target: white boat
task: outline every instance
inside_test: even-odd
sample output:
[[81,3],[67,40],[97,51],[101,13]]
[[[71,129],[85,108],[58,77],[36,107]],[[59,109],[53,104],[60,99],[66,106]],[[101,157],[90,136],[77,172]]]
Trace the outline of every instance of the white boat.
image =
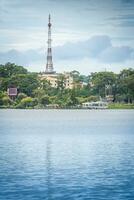
[[100,101],[96,101],[98,102],[88,102],[82,103],[82,108],[93,109],[107,109],[108,107],[108,103],[106,102]]

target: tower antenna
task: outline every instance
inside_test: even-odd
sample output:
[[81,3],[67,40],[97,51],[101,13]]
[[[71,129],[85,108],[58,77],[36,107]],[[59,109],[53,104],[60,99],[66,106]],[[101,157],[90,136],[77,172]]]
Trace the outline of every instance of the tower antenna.
[[49,13],[48,24],[48,39],[47,44],[48,42],[47,55],[47,61],[45,73],[47,74],[51,74],[55,73],[53,66],[52,56],[52,52],[51,41],[52,43],[51,36],[51,25],[52,27],[51,21],[51,17]]

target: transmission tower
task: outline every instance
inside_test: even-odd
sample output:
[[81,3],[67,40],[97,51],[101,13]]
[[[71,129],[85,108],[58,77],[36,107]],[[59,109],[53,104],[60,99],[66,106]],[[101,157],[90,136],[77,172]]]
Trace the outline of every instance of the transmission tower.
[[48,39],[47,44],[48,42],[47,55],[47,61],[45,73],[47,74],[51,74],[55,73],[53,66],[52,56],[52,52],[51,41],[52,43],[51,36],[51,25],[52,27],[51,21],[51,17],[49,13],[48,24]]

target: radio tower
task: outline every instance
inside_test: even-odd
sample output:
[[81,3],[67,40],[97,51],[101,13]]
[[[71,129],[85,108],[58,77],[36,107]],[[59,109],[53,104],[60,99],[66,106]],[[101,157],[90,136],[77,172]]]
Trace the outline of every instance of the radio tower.
[[54,69],[53,69],[52,54],[51,41],[52,41],[51,38],[51,28],[52,24],[51,23],[51,18],[49,13],[48,26],[48,40],[47,44],[48,42],[47,56],[47,61],[45,73],[47,74],[51,74],[55,73]]

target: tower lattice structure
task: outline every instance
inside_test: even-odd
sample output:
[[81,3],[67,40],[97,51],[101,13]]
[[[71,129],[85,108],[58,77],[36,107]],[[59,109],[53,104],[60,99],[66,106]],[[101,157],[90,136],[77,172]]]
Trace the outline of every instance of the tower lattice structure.
[[51,41],[52,43],[51,36],[51,25],[52,27],[51,21],[51,17],[49,13],[48,24],[48,39],[47,44],[48,42],[47,55],[47,61],[45,73],[50,74],[56,73],[55,72],[53,66],[52,56],[52,52]]

